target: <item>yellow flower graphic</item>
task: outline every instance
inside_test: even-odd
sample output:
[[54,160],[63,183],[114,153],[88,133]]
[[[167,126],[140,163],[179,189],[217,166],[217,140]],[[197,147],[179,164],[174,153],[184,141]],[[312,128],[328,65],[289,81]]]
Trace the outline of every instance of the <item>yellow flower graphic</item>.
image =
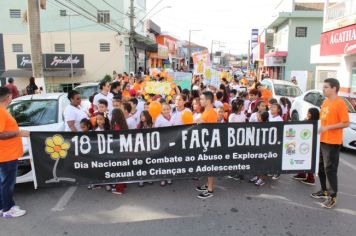
[[49,154],[51,158],[55,160],[59,158],[65,158],[67,155],[67,151],[70,147],[70,143],[65,141],[61,135],[56,134],[51,138],[47,138],[45,142],[46,144],[45,152]]

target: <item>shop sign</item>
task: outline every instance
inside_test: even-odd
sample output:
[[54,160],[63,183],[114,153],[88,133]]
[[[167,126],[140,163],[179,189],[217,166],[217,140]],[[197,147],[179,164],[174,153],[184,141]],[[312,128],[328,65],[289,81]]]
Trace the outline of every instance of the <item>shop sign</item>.
[[321,42],[320,55],[323,56],[327,56],[345,54],[349,55],[350,54],[355,54],[356,52],[356,24],[345,27],[331,31],[323,33],[321,36]]
[[[52,69],[61,68],[71,68],[71,63],[73,66],[73,68],[84,68],[84,55],[82,54],[72,54],[72,56],[69,54],[43,54],[43,60],[44,68]],[[31,55],[29,54],[17,54],[17,68],[22,69],[31,69],[32,67],[32,62]]]
[[161,59],[167,59],[168,57],[168,47],[158,44],[158,58]]
[[285,66],[286,61],[286,57],[280,56],[265,56],[264,61],[264,66],[270,67],[273,66]]

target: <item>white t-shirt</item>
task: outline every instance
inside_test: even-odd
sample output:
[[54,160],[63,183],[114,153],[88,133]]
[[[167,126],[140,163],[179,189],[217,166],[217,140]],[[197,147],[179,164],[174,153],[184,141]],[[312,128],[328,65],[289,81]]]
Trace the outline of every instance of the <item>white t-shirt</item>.
[[93,104],[96,106],[98,106],[98,101],[101,99],[107,100],[108,104],[108,108],[109,114],[111,114],[113,109],[113,94],[109,92],[107,95],[102,94],[104,93],[99,93],[96,95],[95,96],[93,100]]
[[131,116],[126,119],[126,120],[128,127],[128,129],[136,129],[137,127],[137,125],[135,119]]
[[105,131],[104,128],[97,127],[95,130],[96,131]]
[[223,103],[221,101],[217,100],[214,102],[214,107],[217,108],[223,107]]
[[137,108],[135,113],[131,113],[131,117],[135,120],[136,124],[136,128],[140,122],[140,120],[141,110],[140,112]]
[[201,113],[195,113],[197,112],[193,113],[193,120],[194,122],[198,122],[201,117]]
[[87,114],[84,112],[80,106],[78,108],[71,105],[69,105],[65,108],[64,113],[65,127],[65,131],[71,131],[71,129],[69,127],[67,122],[70,121],[74,121],[74,125],[77,130],[77,131],[81,131],[80,125],[80,121],[85,118],[88,118]]
[[258,112],[253,112],[255,113],[252,113],[250,117],[249,122],[258,122],[258,115],[257,117]]
[[172,119],[169,120],[162,115],[161,113],[157,118],[155,122],[154,127],[158,128],[159,127],[168,127],[173,125],[172,120]]
[[178,111],[177,109],[172,113],[172,117],[171,119],[173,126],[182,125],[183,125],[182,119],[181,117],[183,112],[186,111],[190,111],[190,109],[186,108],[185,107],[182,111]]
[[229,117],[228,122],[231,123],[241,123],[246,122],[246,117],[244,113],[242,112],[239,114],[237,114],[233,113],[229,115]]
[[282,117],[278,115],[274,117],[270,114],[269,119],[270,122],[283,121],[283,118]]
[[281,104],[282,112],[283,116],[284,115],[288,113],[288,107]]
[[244,110],[245,112],[248,111],[246,112],[251,113],[254,111],[250,111],[251,109],[250,104],[251,106],[251,101],[247,99],[245,100],[244,101]]

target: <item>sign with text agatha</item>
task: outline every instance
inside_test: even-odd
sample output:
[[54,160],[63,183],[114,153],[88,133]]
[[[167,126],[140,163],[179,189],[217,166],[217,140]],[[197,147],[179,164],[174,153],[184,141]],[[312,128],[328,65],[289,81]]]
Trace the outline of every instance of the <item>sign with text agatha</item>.
[[[84,68],[84,55],[82,54],[71,54],[73,55],[67,54],[43,54],[43,63],[45,68],[51,69],[62,68],[60,69],[67,68],[71,68],[71,63],[73,66],[73,68]],[[32,68],[32,64],[31,55],[29,54],[17,54],[17,68],[22,69],[28,69]]]
[[31,145],[37,182],[39,186],[47,186],[54,183],[93,184],[167,179],[236,174],[253,174],[315,172],[317,160],[317,122],[283,122],[239,124],[205,124],[137,130],[129,130],[117,132],[92,132],[86,133],[56,132],[31,132]]
[[320,54],[321,56],[325,56],[345,54],[355,54],[356,52],[356,24],[353,24],[353,25],[323,33],[322,32],[320,43],[321,41],[320,50]]

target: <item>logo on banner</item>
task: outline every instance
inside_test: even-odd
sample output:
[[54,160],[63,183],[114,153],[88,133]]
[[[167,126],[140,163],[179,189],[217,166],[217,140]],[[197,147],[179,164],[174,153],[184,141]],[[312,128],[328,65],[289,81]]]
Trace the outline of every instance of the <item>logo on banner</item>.
[[311,131],[307,129],[303,129],[300,135],[301,139],[306,140],[310,138],[311,136]]
[[310,146],[306,143],[302,143],[299,148],[299,152],[304,155],[309,153],[310,151]]
[[70,147],[70,143],[66,141],[65,140],[62,135],[56,134],[52,137],[50,137],[45,140],[45,152],[50,155],[51,159],[55,160],[55,165],[54,163],[52,174],[53,172],[53,178],[44,182],[49,183],[58,183],[62,181],[71,182],[76,182],[76,180],[72,178],[60,177],[57,176],[57,167],[60,159],[64,159],[67,157],[68,151]]
[[50,156],[51,158],[55,160],[59,158],[66,158],[67,154],[67,151],[70,147],[70,143],[64,140],[62,136],[57,134],[51,138],[47,138],[45,142],[46,145],[45,150]]
[[286,133],[286,137],[289,138],[295,138],[296,134],[296,130],[292,128],[291,128],[287,130]]
[[286,154],[289,155],[295,155],[296,153],[296,144],[294,141],[286,144],[285,143]]

